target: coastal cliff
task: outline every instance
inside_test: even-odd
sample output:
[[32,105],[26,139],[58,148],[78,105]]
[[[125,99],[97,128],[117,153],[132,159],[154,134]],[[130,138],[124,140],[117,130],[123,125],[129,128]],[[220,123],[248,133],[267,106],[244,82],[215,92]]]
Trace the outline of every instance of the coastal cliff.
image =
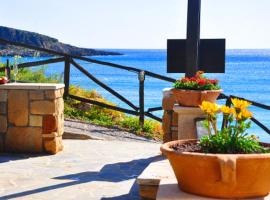
[[[0,26],[0,38],[15,42],[18,42],[31,45],[37,47],[44,48],[60,52],[78,56],[85,56],[108,55],[121,55],[120,53],[104,51],[86,48],[81,48],[67,44],[59,42],[56,38],[54,38],[44,35],[38,33],[21,30],[7,27]],[[30,57],[38,55],[41,56],[49,56],[49,54],[28,49],[9,45],[0,44],[0,56],[12,56],[16,55],[25,56],[30,56]]]

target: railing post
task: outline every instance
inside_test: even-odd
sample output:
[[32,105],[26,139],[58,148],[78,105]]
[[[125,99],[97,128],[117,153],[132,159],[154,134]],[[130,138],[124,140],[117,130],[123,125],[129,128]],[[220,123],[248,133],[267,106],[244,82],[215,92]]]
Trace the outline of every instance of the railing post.
[[140,71],[138,75],[139,83],[139,123],[142,128],[144,124],[144,85],[145,77],[145,73],[144,71]]
[[65,57],[65,61],[64,76],[64,82],[65,86],[64,91],[64,99],[66,99],[69,94],[69,90],[70,76],[70,57]]
[[10,80],[11,76],[10,75],[10,66],[9,59],[7,59],[6,62],[5,74],[8,80]]

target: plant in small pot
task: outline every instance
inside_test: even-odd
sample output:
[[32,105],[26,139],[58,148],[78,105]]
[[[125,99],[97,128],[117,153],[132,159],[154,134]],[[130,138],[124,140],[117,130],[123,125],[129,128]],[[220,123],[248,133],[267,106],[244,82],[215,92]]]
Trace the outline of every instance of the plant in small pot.
[[[203,136],[199,141],[195,140],[179,140],[166,143],[161,146],[161,150],[168,158],[176,176],[178,183],[180,189],[186,192],[209,197],[220,198],[245,198],[260,197],[268,195],[270,188],[270,155],[269,146],[258,141],[257,137],[248,134],[247,131],[250,127],[250,120],[252,113],[247,109],[250,104],[249,102],[237,99],[232,99],[233,107],[219,106],[214,103],[204,101],[200,107],[207,115],[206,125],[208,129],[208,135]],[[217,130],[217,119],[218,113],[223,113],[226,124],[221,130]]]
[[219,95],[222,91],[220,86],[218,84],[218,80],[214,79],[209,79],[204,76],[204,72],[202,71],[198,71],[195,76],[190,78],[186,77],[184,77],[174,83],[174,87],[172,90],[174,97],[178,104],[182,106],[197,107],[204,101],[209,101],[214,103]]

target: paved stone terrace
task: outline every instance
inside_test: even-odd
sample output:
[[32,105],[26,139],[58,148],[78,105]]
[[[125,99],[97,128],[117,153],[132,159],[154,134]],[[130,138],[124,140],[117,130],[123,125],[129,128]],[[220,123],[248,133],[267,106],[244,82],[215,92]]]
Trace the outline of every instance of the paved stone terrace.
[[92,200],[99,199],[130,199],[134,200],[139,199],[138,187],[134,180],[150,162],[161,159],[159,152],[160,144],[144,142],[89,140],[64,140],[64,151],[55,155],[35,156],[4,154],[0,154],[0,199],[47,199],[76,199],[81,200],[88,199]]

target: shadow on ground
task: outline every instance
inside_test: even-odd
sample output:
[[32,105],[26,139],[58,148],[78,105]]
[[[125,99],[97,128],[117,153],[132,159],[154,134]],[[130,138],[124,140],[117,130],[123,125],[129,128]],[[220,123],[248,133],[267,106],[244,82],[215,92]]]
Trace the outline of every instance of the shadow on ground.
[[[104,166],[100,171],[96,172],[92,172],[90,171],[67,175],[58,177],[54,177],[53,179],[71,180],[70,182],[62,183],[58,184],[21,192],[3,196],[0,197],[0,199],[12,199],[16,198],[23,197],[34,194],[48,191],[66,187],[70,187],[76,185],[90,182],[95,181],[105,181],[115,183],[123,181],[137,178],[142,172],[151,162],[155,162],[163,159],[163,156],[155,156],[150,158],[134,160],[127,162],[123,162],[111,164],[104,165]],[[110,197],[102,198],[103,200],[108,199],[112,199],[110,200],[117,199],[139,199],[138,188],[135,180],[128,194],[123,195],[115,197]]]

